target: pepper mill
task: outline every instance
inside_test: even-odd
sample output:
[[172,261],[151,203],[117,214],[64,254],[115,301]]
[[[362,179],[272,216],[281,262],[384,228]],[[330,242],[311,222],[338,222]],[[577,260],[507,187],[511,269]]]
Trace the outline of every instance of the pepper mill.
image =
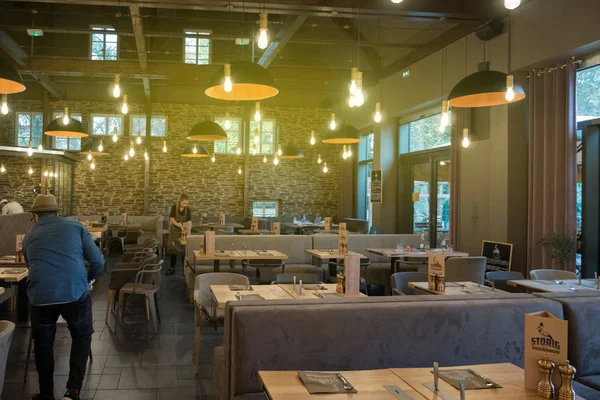
[[336,291],[338,294],[342,294],[345,293],[345,286],[344,284],[345,278],[343,274],[344,273],[340,271],[337,275],[337,282]]
[[552,375],[555,368],[555,364],[546,357],[543,359],[541,359],[537,362],[541,372],[541,378],[538,384],[537,389],[537,396],[547,399],[553,399],[555,395],[555,388],[552,381]]
[[576,370],[567,359],[566,364],[557,367],[561,377],[561,386],[558,392],[558,400],[576,400],[576,395],[572,385],[573,380]]

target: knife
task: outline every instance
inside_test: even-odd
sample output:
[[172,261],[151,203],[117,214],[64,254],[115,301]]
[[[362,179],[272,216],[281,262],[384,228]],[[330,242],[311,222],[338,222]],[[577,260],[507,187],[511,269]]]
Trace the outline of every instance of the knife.
[[395,399],[400,400],[414,400],[413,397],[412,397],[398,386],[396,385],[384,385],[384,387]]

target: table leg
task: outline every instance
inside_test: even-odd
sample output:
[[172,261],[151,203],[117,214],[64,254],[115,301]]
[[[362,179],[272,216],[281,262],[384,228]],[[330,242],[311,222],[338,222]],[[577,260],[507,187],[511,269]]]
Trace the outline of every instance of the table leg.
[[29,315],[27,295],[27,279],[23,279],[17,283],[17,320],[21,322],[29,322]]
[[214,260],[214,272],[219,272],[220,270],[220,261],[218,260]]

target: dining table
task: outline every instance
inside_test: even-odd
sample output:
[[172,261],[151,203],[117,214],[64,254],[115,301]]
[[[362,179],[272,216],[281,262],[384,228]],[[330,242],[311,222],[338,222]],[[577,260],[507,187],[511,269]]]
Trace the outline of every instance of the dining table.
[[309,300],[333,298],[348,298],[369,297],[362,293],[351,294],[345,293],[336,293],[337,284],[323,284],[319,283],[315,284],[302,284],[302,291],[298,282],[296,285],[292,284],[278,284],[278,286],[288,293],[292,298],[302,300]]
[[[312,256],[313,260],[313,264],[322,269],[323,262],[329,263],[330,260],[338,260],[343,259],[347,256],[366,258],[363,254],[351,251],[347,251],[346,253],[342,253],[337,249],[308,249],[304,251]],[[337,273],[336,265],[329,264],[329,270],[328,277],[331,278],[335,277]]]
[[522,287],[531,292],[564,292],[587,291],[595,291],[600,292],[600,289],[598,289],[594,279],[582,279],[581,282],[577,279],[569,279],[565,280],[508,280],[506,284],[516,287]]
[[204,253],[199,250],[194,250],[193,253],[194,257],[193,262],[195,268],[197,261],[213,261],[214,272],[219,272],[220,268],[220,261],[228,261],[231,263],[236,261],[253,260],[287,260],[288,256],[276,250],[249,250],[245,249],[243,250],[217,250],[213,253],[209,254]]
[[28,270],[25,262],[16,262],[14,258],[11,260],[6,258],[6,257],[0,257],[0,286],[4,288],[15,288],[16,292],[15,296],[16,298],[17,320],[21,322],[27,322],[29,319],[27,292],[27,284]]
[[391,259],[391,269],[392,273],[396,273],[396,261],[402,258],[411,257],[418,257],[427,258],[430,253],[444,253],[446,258],[455,257],[468,257],[469,253],[454,251],[447,251],[443,249],[415,250],[410,251],[403,249],[375,248],[368,248],[364,251]]
[[508,293],[504,291],[490,287],[478,284],[478,283],[467,281],[461,282],[446,282],[444,292],[440,292],[429,288],[428,282],[409,282],[408,286],[416,290],[427,294],[440,295],[478,295],[483,294],[492,295],[496,294],[501,295]]
[[273,232],[269,230],[263,229],[254,230],[248,229],[241,229],[237,231],[239,232],[237,233],[244,235],[269,235],[273,234]]
[[244,225],[237,223],[227,223],[223,224],[215,223],[198,223],[192,225],[192,228],[197,228],[214,231],[214,230],[227,229],[241,229],[245,227]]

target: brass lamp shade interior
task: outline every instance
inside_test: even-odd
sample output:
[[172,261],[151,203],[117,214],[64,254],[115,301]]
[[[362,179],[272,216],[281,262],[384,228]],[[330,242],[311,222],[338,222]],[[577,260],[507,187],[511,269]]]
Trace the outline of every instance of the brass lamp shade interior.
[[362,142],[359,136],[358,130],[352,126],[347,124],[341,124],[336,127],[336,129],[327,133],[324,140],[322,140],[322,143],[333,144],[353,144]]
[[[195,158],[205,158],[209,157],[209,153],[205,146],[194,144],[196,143],[188,143],[183,150],[181,154],[182,157]],[[194,148],[196,148],[196,153],[194,153]]]
[[82,147],[80,154],[83,156],[90,154],[95,157],[100,156],[110,156],[106,149],[106,146],[103,142],[103,151],[99,151],[100,140],[97,138],[93,138],[88,140]]
[[0,94],[10,94],[19,93],[25,91],[26,89],[24,82],[21,75],[10,62],[3,57],[0,57]]
[[226,92],[224,86],[225,73],[221,67],[210,79],[209,87],[205,90],[205,94],[212,98],[233,101],[258,101],[276,96],[279,92],[272,77],[266,69],[259,65],[248,61],[231,62],[231,69],[232,91]]
[[461,108],[474,107],[486,107],[513,103],[524,99],[526,96],[522,87],[515,83],[513,86],[515,97],[513,101],[506,101],[506,86],[507,74],[497,71],[490,70],[490,62],[484,62],[479,64],[479,71],[466,77],[457,84],[452,90],[448,98],[449,106]]
[[50,122],[46,128],[44,133],[49,136],[77,138],[87,137],[88,135],[82,123],[74,118],[69,118],[69,123],[65,125],[63,122],[63,117],[59,117]]
[[220,125],[215,122],[211,121],[204,121],[195,125],[190,131],[187,138],[188,140],[207,141],[223,140],[227,139],[227,133]]
[[286,146],[282,146],[282,152],[281,156],[278,157],[281,159],[300,159],[304,158],[304,153],[297,147],[292,145],[288,145]]

